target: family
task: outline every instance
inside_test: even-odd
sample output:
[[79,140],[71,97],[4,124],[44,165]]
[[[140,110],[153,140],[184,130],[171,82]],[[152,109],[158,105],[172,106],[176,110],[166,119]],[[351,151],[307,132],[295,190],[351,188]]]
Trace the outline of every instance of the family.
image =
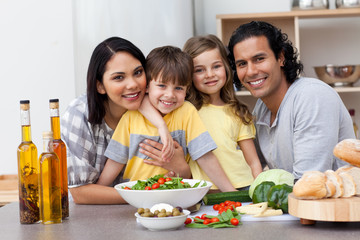
[[[138,48],[127,40],[117,37],[106,39],[95,48],[91,57],[87,74],[87,92],[76,99],[69,105],[61,120],[62,138],[67,145],[69,189],[75,204],[119,204],[126,203],[112,186],[123,181],[145,179],[158,174],[208,180],[214,183],[213,191],[232,191],[247,189],[257,175],[262,172],[264,167],[284,169],[299,179],[305,171],[335,169],[345,164],[333,156],[332,150],[339,141],[348,138],[355,138],[351,117],[336,91],[320,80],[301,76],[303,68],[295,48],[281,30],[266,22],[254,21],[240,26],[233,32],[227,47],[214,35],[198,36],[188,39],[182,49],[170,45],[153,49],[146,58]],[[234,84],[242,85],[258,100],[252,112],[236,98]]]

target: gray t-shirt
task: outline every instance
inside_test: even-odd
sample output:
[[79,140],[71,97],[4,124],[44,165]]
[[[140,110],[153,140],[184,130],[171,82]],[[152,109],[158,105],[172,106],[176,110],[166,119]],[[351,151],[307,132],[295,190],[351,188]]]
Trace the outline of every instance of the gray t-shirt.
[[270,126],[270,117],[271,113],[264,103],[259,99],[256,104],[253,113],[256,118],[256,143],[259,156],[262,162],[268,163],[269,168],[277,168],[286,170],[293,174],[295,179],[299,179],[305,171],[315,170],[324,171],[330,169],[335,170],[346,163],[333,156],[333,149],[336,144],[344,139],[351,138],[355,138],[355,136],[351,118],[341,99],[335,90],[320,80],[311,78],[299,78],[289,88],[280,106],[272,126]]

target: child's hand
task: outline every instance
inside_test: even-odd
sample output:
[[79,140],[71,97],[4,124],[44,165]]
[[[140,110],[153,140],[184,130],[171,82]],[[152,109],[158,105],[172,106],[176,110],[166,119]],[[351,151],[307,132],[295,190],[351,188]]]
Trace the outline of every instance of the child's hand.
[[166,162],[170,162],[174,155],[175,151],[175,149],[172,137],[167,127],[163,127],[165,128],[160,128],[158,129],[161,140],[163,144],[162,151],[162,160]]

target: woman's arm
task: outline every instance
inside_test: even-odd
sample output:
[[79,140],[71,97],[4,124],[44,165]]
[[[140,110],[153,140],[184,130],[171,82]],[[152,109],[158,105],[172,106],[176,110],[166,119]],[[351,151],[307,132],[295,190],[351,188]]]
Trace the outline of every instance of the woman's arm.
[[120,195],[115,188],[96,184],[86,184],[88,185],[84,185],[77,187],[71,188],[69,189],[75,203],[78,204],[125,204],[127,203]]
[[191,173],[190,168],[185,159],[184,152],[180,145],[174,140],[175,153],[173,157],[169,163],[161,161],[161,150],[163,145],[157,142],[148,139],[144,142],[147,144],[141,143],[140,146],[140,152],[152,159],[145,159],[144,161],[146,164],[158,166],[162,167],[169,170],[168,176],[177,176],[178,173],[181,178],[191,178]]
[[138,110],[140,111],[142,115],[146,117],[154,126],[158,128],[159,133],[161,140],[163,144],[162,153],[162,160],[168,162],[171,160],[174,155],[175,151],[174,149],[173,140],[166,124],[164,120],[158,110],[153,107],[148,98],[148,95],[145,95],[143,100]]
[[116,178],[119,174],[125,165],[117,162],[113,160],[109,159],[106,162],[106,163],[102,172],[101,173],[99,178],[96,184],[105,185],[103,186],[108,186],[114,182]]
[[247,163],[251,169],[254,180],[262,171],[262,167],[258,156],[256,150],[253,140],[254,139],[246,139],[239,141],[238,144],[243,153],[245,159]]
[[212,153],[214,152],[208,152],[201,157],[196,160],[198,164],[216,186],[223,192],[236,191],[236,190],[232,185],[227,176],[223,170],[218,160],[214,154]]

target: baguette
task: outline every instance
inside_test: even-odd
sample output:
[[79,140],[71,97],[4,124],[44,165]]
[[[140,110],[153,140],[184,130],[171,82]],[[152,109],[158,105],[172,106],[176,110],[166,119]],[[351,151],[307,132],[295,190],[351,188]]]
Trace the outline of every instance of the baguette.
[[354,166],[348,165],[346,166],[344,166],[336,170],[336,173],[340,174],[341,172],[345,172],[351,175],[355,183],[355,194],[356,196],[360,196],[360,168]]
[[342,179],[337,173],[332,170],[326,170],[325,173],[326,177],[334,184],[336,189],[335,194],[333,194],[332,198],[338,198],[342,196],[344,192],[343,184],[343,180]]
[[360,140],[356,139],[345,139],[340,142],[334,147],[333,152],[334,156],[338,157],[338,158],[351,164],[355,166],[360,167]]

